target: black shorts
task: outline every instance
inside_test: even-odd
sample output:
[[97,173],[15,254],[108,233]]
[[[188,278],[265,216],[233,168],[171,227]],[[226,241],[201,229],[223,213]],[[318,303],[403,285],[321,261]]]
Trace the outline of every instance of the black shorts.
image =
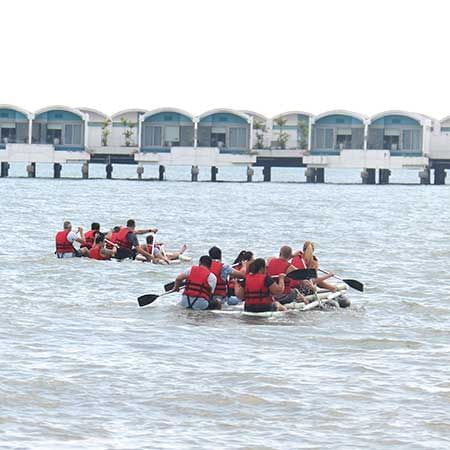
[[269,305],[249,305],[245,304],[244,309],[244,311],[249,312],[259,313],[260,312],[275,311],[277,306],[273,303]]

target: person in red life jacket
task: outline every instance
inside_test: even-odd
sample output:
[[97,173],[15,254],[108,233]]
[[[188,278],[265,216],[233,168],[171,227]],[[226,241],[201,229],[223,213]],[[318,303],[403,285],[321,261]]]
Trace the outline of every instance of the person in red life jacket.
[[[250,264],[254,259],[254,254],[250,251],[242,250],[234,261],[231,266],[236,270],[244,274],[248,274],[248,268]],[[235,294],[234,290],[236,283],[236,278],[230,278],[228,282],[228,298],[227,303],[230,305],[237,305],[241,301]]]
[[95,240],[98,233],[100,233],[100,224],[95,222],[94,221],[91,225],[91,229],[88,231],[84,233],[84,237],[85,241],[84,242],[81,246],[81,248],[87,248],[88,250],[92,248],[94,245]]
[[208,253],[212,260],[211,268],[211,272],[216,276],[217,280],[216,286],[213,292],[213,298],[223,303],[226,302],[228,303],[228,280],[230,277],[241,278],[245,277],[245,269],[241,269],[241,271],[235,270],[231,265],[225,264],[221,262],[222,257],[222,253],[220,248],[215,246],[210,248]]
[[245,275],[244,282],[237,282],[235,288],[236,295],[245,302],[244,307],[245,311],[254,312],[279,311],[284,311],[287,309],[281,304],[275,300],[273,296],[282,294],[284,290],[285,274],[283,273],[279,274],[277,282],[266,274],[266,265],[265,260],[261,258],[257,258],[249,265],[249,273]]
[[89,258],[99,260],[109,260],[116,255],[117,250],[116,246],[111,249],[105,248],[104,243],[105,235],[99,232],[96,236],[94,246],[90,249],[88,254]]
[[149,253],[145,251],[139,243],[137,235],[149,233],[155,233],[159,230],[157,228],[153,228],[136,230],[136,225],[134,219],[129,219],[127,222],[126,227],[122,227],[114,236],[112,242],[119,246],[119,248],[124,248],[130,250],[132,253],[132,257],[135,258],[136,254],[142,255],[149,261],[154,260],[154,257]]
[[[292,248],[288,246],[281,246],[278,258],[270,258],[267,267],[267,274],[272,277],[276,277],[283,273],[288,275],[291,271],[298,270],[289,261],[292,257]],[[290,279],[286,278],[285,280],[283,293],[276,296],[275,299],[282,304],[290,303],[296,301],[305,301],[304,297],[297,288],[292,288]]]
[[[313,283],[309,280],[290,280],[290,287],[293,288],[298,289],[302,295],[307,296],[315,293],[315,288]],[[298,251],[292,254],[292,258],[290,262],[296,269],[304,269],[308,268],[302,251]]]
[[216,287],[217,277],[210,271],[212,260],[207,254],[199,258],[199,266],[193,266],[185,272],[178,275],[175,281],[175,290],[179,289],[183,281],[186,280],[186,284],[181,299],[181,305],[188,309],[200,310],[215,309],[221,309],[221,302],[213,298],[212,295]]
[[58,232],[55,237],[55,241],[56,249],[55,253],[58,258],[80,257],[87,254],[87,249],[82,249],[78,250],[73,246],[74,242],[77,242],[81,244],[84,243],[84,236],[82,227],[78,227],[77,232],[72,231],[72,225],[70,221],[65,221],[63,224],[63,230]]
[[111,249],[113,248],[117,237],[117,233],[120,231],[121,227],[119,226],[115,226],[106,234],[105,239],[105,243],[106,248]]

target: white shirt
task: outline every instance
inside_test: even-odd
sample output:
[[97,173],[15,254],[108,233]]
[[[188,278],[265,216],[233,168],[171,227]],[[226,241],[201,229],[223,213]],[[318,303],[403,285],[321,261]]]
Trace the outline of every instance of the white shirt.
[[73,244],[77,238],[77,234],[73,231],[70,231],[67,236],[67,240],[71,243]]

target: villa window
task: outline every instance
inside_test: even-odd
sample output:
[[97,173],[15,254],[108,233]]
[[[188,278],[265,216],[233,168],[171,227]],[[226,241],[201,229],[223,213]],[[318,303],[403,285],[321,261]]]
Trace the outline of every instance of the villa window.
[[168,146],[178,146],[180,142],[180,127],[178,126],[166,126],[165,129],[165,145]]

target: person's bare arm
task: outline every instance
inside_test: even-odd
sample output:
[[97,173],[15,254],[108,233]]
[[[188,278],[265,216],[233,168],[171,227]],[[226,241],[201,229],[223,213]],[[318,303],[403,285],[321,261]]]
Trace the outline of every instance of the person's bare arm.
[[271,284],[269,288],[270,293],[273,295],[278,295],[282,294],[285,288],[284,279],[287,275],[283,273],[278,276],[278,281]]
[[80,236],[76,238],[75,241],[81,244],[84,244],[85,242],[85,238],[84,234],[83,229],[82,227],[78,227],[77,232],[79,235]]
[[234,288],[235,296],[244,301],[245,293],[244,285],[237,280]]
[[138,245],[140,246],[136,246],[136,249],[137,253],[143,255],[148,261],[152,261],[155,259],[153,255],[152,255],[148,252],[143,249],[142,246]]
[[150,233],[155,233],[159,230],[156,228],[151,228],[147,229],[144,229],[136,230],[133,232],[137,235],[145,234]]
[[179,290],[183,281],[187,279],[187,275],[185,273],[181,273],[176,277],[175,282],[174,290]]

